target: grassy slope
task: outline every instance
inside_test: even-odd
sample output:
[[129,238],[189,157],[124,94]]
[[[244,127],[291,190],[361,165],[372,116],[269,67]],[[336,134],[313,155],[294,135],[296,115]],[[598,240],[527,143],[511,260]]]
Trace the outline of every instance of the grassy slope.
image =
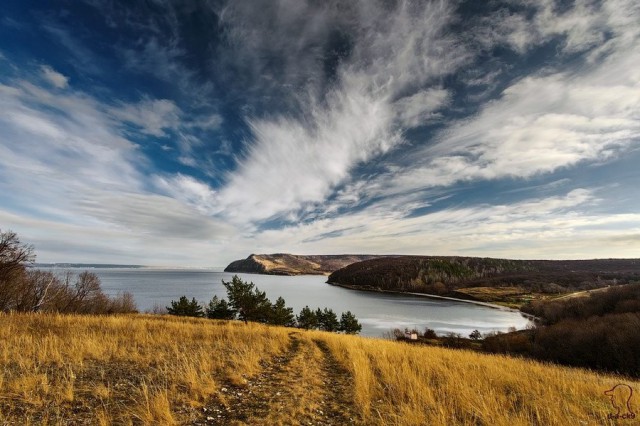
[[84,317],[57,315],[0,315],[0,423],[33,424],[59,424],[73,418],[74,423],[103,424],[399,424],[462,424],[523,425],[606,424],[612,406],[602,392],[622,381],[640,391],[640,382],[518,359],[354,337],[242,323],[149,316]]

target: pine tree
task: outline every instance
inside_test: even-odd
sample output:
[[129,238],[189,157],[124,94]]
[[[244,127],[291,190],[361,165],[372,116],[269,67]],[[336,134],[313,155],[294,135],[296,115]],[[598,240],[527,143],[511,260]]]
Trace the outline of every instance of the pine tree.
[[295,326],[295,322],[296,323],[292,308],[286,306],[285,300],[280,296],[272,306],[269,324],[278,325],[282,326],[291,327]]
[[246,321],[250,321],[268,323],[271,312],[271,303],[267,297],[265,292],[259,291],[252,282],[243,282],[236,274],[229,283],[222,280],[222,284],[226,287],[230,307],[238,313],[239,319]]
[[331,309],[325,308],[321,311],[319,307],[316,311],[316,315],[318,319],[318,324],[321,330],[327,331],[329,332],[338,331],[340,324],[337,317],[336,313]]
[[172,300],[171,305],[166,307],[169,314],[179,316],[202,317],[204,316],[203,310],[194,297],[190,302],[186,296],[181,296],[177,302]]
[[298,327],[306,330],[311,329],[315,329],[318,323],[318,319],[315,312],[311,310],[308,306],[305,306],[297,317],[297,321]]
[[350,311],[346,311],[348,312],[342,313],[339,328],[339,330],[347,334],[357,334],[362,330],[362,325],[358,321],[355,316]]
[[206,309],[206,317],[212,319],[235,319],[236,313],[229,305],[225,299],[220,299],[216,296],[214,296],[209,303]]

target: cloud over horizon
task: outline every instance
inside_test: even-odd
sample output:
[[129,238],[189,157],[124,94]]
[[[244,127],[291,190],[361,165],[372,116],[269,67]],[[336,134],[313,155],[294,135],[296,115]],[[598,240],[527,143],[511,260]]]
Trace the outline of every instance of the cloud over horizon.
[[36,247],[40,260],[205,266],[220,265],[253,252],[420,254],[453,254],[525,258],[640,257],[636,236],[640,231],[640,173],[636,165],[640,157],[640,6],[629,0],[559,2],[518,0],[479,5],[472,2],[267,1],[196,4],[133,2],[122,9],[99,0],[68,8],[54,2],[35,11],[14,4],[6,12],[22,29],[0,24],[0,58],[0,191],[5,195],[0,206],[0,229],[13,229]]

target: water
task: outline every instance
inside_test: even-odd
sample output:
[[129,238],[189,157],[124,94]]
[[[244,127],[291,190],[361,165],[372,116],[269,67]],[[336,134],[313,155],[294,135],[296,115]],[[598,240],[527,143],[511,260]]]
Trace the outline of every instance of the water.
[[[517,312],[501,310],[460,302],[431,299],[415,296],[387,294],[352,290],[326,284],[326,276],[297,276],[291,277],[248,274],[238,274],[243,280],[254,282],[259,289],[265,291],[272,303],[281,295],[296,314],[306,305],[312,308],[331,308],[338,314],[350,310],[358,319],[363,326],[361,336],[379,337],[394,328],[424,330],[427,326],[439,333],[455,332],[466,336],[475,329],[483,333],[491,331],[507,331],[509,327],[525,328],[530,321]],[[226,298],[226,292],[220,280],[229,281],[234,274],[209,269],[197,270],[140,269],[130,268],[95,268],[89,270],[99,275],[105,294],[114,295],[126,290],[132,293],[140,311],[152,310],[154,305],[164,307],[181,296],[194,297],[204,305],[215,295]]]

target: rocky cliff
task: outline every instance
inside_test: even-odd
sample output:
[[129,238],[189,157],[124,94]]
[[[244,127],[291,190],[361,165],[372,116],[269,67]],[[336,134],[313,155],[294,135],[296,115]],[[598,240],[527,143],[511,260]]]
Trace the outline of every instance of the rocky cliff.
[[280,253],[278,254],[253,254],[245,259],[235,261],[231,263],[225,268],[225,272],[251,273],[273,275],[328,275],[334,271],[353,263],[374,258],[379,256],[367,255],[297,255]]

